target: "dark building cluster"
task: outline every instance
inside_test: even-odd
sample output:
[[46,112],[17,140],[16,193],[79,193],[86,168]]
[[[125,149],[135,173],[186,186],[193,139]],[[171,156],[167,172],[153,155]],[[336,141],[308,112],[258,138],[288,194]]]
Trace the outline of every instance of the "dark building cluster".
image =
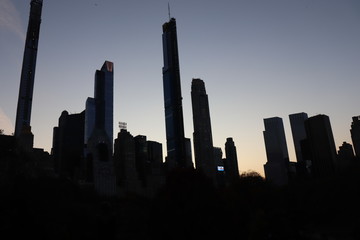
[[[267,157],[267,162],[264,166],[266,179],[277,185],[285,185],[295,178],[328,178],[332,176],[346,172],[360,163],[359,155],[354,154],[353,148],[351,144],[344,142],[337,152],[336,148],[334,138],[330,122],[330,118],[326,115],[321,114],[314,116],[308,118],[307,114],[303,112],[289,115],[290,122],[297,162],[290,162],[287,147],[282,117],[276,117],[264,119],[265,131],[263,131]],[[350,131],[356,154],[356,150],[359,148],[360,128],[360,124],[359,117],[353,117]]]
[[[290,163],[282,118],[277,117],[264,119],[265,129],[264,134],[267,162],[264,166],[266,180],[256,172],[239,173],[236,147],[232,137],[226,138],[224,159],[222,149],[213,145],[209,103],[204,80],[192,78],[191,93],[194,133],[192,138],[195,160],[193,165],[191,140],[185,137],[184,129],[176,23],[173,17],[163,25],[163,81],[167,155],[164,159],[162,144],[148,139],[144,135],[133,136],[127,129],[126,123],[119,123],[120,130],[115,141],[113,129],[114,64],[107,60],[95,73],[94,96],[86,99],[84,112],[73,114],[63,111],[53,132],[52,150],[50,155],[42,149],[34,148],[30,120],[37,51],[41,18],[42,0],[32,0],[29,24],[25,47],[14,136],[0,135],[0,237],[7,239],[33,238],[40,239],[193,239],[197,238],[244,239],[359,239],[360,210],[359,201],[360,178],[358,177],[360,149],[360,117],[353,117],[351,133],[355,154],[350,144],[345,142],[336,150],[329,117],[325,115],[319,115],[308,118],[306,112],[289,115],[296,154],[297,162]],[[345,173],[346,177],[336,178]]]
[[132,136],[123,126],[114,142],[113,130],[114,72],[114,64],[109,61],[105,61],[101,68],[95,71],[94,88],[94,96],[86,99],[84,112],[74,114],[70,114],[66,111],[62,112],[57,125],[53,130],[53,141],[51,155],[40,149],[34,149],[30,121],[38,44],[39,40],[42,6],[42,0],[32,0],[31,4],[29,24],[25,47],[16,120],[15,137],[2,138],[4,142],[11,141],[4,148],[19,149],[34,159],[38,159],[37,155],[42,155],[41,159],[48,159],[33,164],[34,169],[46,169],[46,175],[68,179],[82,187],[92,189],[101,196],[123,196],[130,192],[150,197],[155,195],[158,189],[163,186],[167,175],[177,169],[195,169],[211,180],[215,186],[225,186],[230,180],[239,176],[235,144],[232,138],[228,138],[226,144],[226,159],[222,159],[222,149],[213,147],[208,97],[206,93],[204,80],[199,79],[193,79],[191,96],[193,109],[195,167],[192,159],[191,140],[185,137],[184,130],[181,87],[176,24],[176,20],[172,17],[163,26],[163,81],[167,155],[163,158],[162,144],[154,141],[148,141],[146,136]]

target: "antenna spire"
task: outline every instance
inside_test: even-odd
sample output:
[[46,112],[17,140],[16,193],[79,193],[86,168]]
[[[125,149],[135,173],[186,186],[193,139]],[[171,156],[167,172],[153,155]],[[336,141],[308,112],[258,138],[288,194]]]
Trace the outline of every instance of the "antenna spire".
[[170,7],[170,2],[168,2],[168,10],[169,22],[171,18]]

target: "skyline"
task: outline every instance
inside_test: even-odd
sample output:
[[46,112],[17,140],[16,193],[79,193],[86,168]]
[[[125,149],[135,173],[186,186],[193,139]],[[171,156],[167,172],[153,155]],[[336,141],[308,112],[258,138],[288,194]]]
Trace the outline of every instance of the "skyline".
[[[214,146],[223,148],[227,137],[233,137],[237,150],[239,168],[241,172],[251,169],[263,174],[263,166],[266,162],[265,146],[262,137],[264,118],[278,116],[283,118],[290,161],[296,161],[288,115],[299,112],[306,112],[311,116],[324,113],[329,116],[334,134],[337,150],[343,141],[351,143],[350,128],[352,116],[360,115],[356,108],[360,60],[360,31],[357,26],[360,21],[360,3],[353,1],[301,1],[274,1],[270,3],[263,1],[228,1],[226,5],[213,1],[181,2],[171,1],[171,16],[177,19],[180,69],[183,101],[185,136],[192,139],[193,128],[190,91],[192,78],[204,79],[209,100]],[[94,3],[44,2],[35,81],[32,120],[32,130],[34,134],[34,146],[50,151],[52,140],[52,130],[63,110],[80,113],[85,107],[85,99],[92,94],[94,72],[106,59],[115,63],[114,83],[114,136],[118,134],[117,121],[127,122],[131,135],[146,135],[148,139],[166,144],[161,71],[162,66],[161,27],[168,20],[167,1],[159,1],[155,3],[104,0]],[[0,67],[2,87],[0,94],[0,110],[14,125],[24,43],[21,35],[26,33],[30,2],[1,0],[0,25],[1,36],[0,41],[1,58]],[[10,134],[15,126],[4,127],[2,121],[0,127],[4,129],[6,134]],[[66,11],[66,19],[60,14]],[[13,14],[3,14],[5,10]]]

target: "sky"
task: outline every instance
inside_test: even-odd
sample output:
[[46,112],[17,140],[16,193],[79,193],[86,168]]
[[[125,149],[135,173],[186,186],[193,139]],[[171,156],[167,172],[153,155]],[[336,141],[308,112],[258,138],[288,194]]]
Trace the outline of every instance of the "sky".
[[[53,127],[58,125],[58,120],[63,110],[73,113],[79,113],[85,109],[86,98],[94,95],[94,76],[96,69],[100,69],[105,60],[114,61],[114,139],[119,131],[118,122],[127,122],[131,135],[146,135],[149,140],[161,142],[166,153],[166,145],[162,77],[163,56],[162,51],[162,24],[169,20],[168,5],[170,1],[170,13],[177,21],[180,68],[183,102],[185,135],[192,139],[193,127],[191,101],[191,78],[200,78],[205,81],[209,102],[214,146],[221,147],[225,155],[224,146],[227,137],[233,137],[236,146],[240,172],[252,170],[264,175],[263,166],[267,161],[263,137],[264,126],[263,119],[277,116],[283,118],[290,160],[296,162],[288,114],[306,112],[310,116],[324,114],[329,115],[337,148],[344,141],[351,143],[350,130],[352,116],[360,115],[360,78],[360,1],[354,0],[150,0],[44,0],[35,81],[31,123],[35,146],[51,152]],[[13,134],[15,121],[23,52],[31,0],[0,0],[0,129],[4,129],[6,134]]]

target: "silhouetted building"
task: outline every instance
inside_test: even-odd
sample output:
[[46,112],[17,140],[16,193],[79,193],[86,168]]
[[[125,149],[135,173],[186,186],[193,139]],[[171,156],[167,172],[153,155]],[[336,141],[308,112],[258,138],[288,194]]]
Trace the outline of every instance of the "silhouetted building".
[[95,76],[95,85],[94,98],[88,98],[86,102],[85,117],[85,130],[84,134],[85,150],[85,160],[82,168],[85,173],[87,181],[93,182],[96,191],[103,195],[115,195],[115,178],[112,155],[113,151],[113,63],[106,60],[101,69],[96,71]]
[[54,164],[55,172],[61,176],[68,177],[75,180],[79,178],[80,174],[80,167],[83,157],[84,151],[84,136],[85,114],[85,110],[81,113],[77,114],[70,114],[69,115],[67,111],[63,111],[59,119],[58,127],[54,127],[53,138],[52,154],[54,158]]
[[267,162],[264,166],[265,173],[266,179],[272,182],[277,185],[284,185],[288,183],[288,173],[289,159],[286,141],[284,128],[282,118],[276,117],[264,119],[265,131],[263,131],[264,138],[267,158]]
[[215,180],[216,176],[216,165],[214,159],[214,150],[212,136],[211,124],[208,97],[206,93],[205,85],[203,80],[199,79],[193,79],[191,89],[192,107],[193,117],[194,131],[193,135],[194,147],[194,152],[196,168],[201,171],[207,176]]
[[308,118],[308,116],[306,113],[302,112],[303,113],[298,113],[289,115],[290,122],[293,139],[295,150],[297,161],[299,163],[304,161],[303,158],[301,148],[301,141],[305,139],[306,139],[305,120],[309,119]]
[[225,145],[225,150],[226,158],[224,164],[225,171],[226,177],[229,180],[240,177],[239,176],[238,162],[236,148],[233,138],[229,137],[226,142]]
[[170,170],[175,167],[186,167],[186,152],[183,117],[182,102],[179,61],[177,37],[176,24],[176,20],[172,17],[169,22],[163,24],[163,33],[162,37],[163,45],[163,51],[164,65],[162,70],[163,74],[163,82],[164,98],[165,114],[167,149],[167,166]]
[[32,105],[34,81],[35,75],[38,45],[39,39],[40,28],[42,8],[42,0],[32,0],[30,4],[30,14],[27,32],[22,66],[21,77],[18,100],[17,109],[15,128],[15,135],[18,139],[18,143],[24,148],[28,150],[31,150],[33,146],[33,135],[31,132],[31,125],[30,125]]
[[131,192],[139,193],[141,190],[141,182],[139,179],[138,173],[136,165],[136,158],[134,137],[125,129],[120,129],[122,130],[118,133],[118,137],[119,138],[115,139],[114,150],[114,162],[117,181],[118,190],[122,193]]
[[147,141],[147,145],[148,161],[151,167],[152,171],[160,172],[163,167],[163,155],[162,144],[154,141]]
[[339,147],[337,162],[337,165],[340,170],[344,170],[345,171],[349,169],[354,163],[354,161],[355,157],[352,145],[346,142],[343,142],[342,146]]
[[352,121],[351,128],[350,133],[351,131],[351,136],[355,153],[356,156],[359,160],[360,156],[360,116],[354,116],[353,118],[352,116]]
[[311,170],[313,177],[326,177],[331,175],[335,173],[336,153],[336,149],[333,135],[329,117],[325,115],[319,115],[308,118],[305,122],[306,131],[311,155],[312,166]]
[[137,168],[138,175],[143,187],[146,187],[146,180],[148,164],[148,153],[147,140],[146,136],[141,135],[137,135],[139,136],[134,137],[135,150],[136,170]]
[[147,196],[152,197],[157,193],[161,186],[165,185],[165,177],[163,165],[163,159],[162,144],[154,141],[147,141],[147,151],[148,155],[147,164]]

